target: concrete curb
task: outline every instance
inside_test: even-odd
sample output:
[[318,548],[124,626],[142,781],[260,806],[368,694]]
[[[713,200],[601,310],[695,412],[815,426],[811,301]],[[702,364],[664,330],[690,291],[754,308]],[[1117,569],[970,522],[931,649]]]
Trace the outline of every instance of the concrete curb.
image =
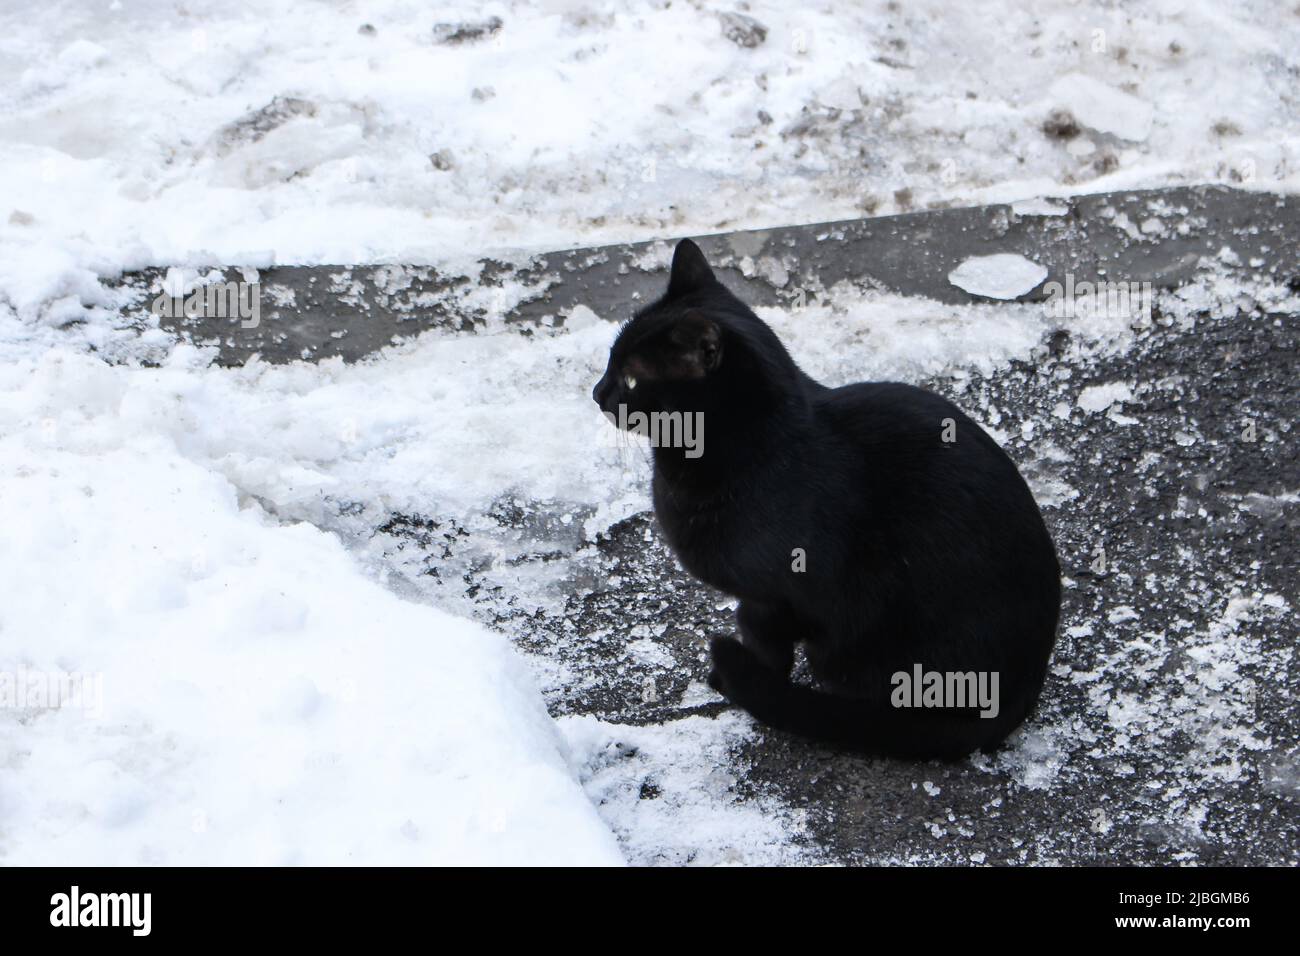
[[[1039,203],[936,210],[877,218],[712,235],[698,239],[723,279],[757,305],[812,303],[836,283],[847,282],[950,303],[980,301],[947,281],[947,274],[968,256],[1019,253],[1048,268],[1047,280],[1021,299],[1042,299],[1044,284],[1053,280],[1151,282],[1155,289],[1181,285],[1227,244],[1241,265],[1286,279],[1300,271],[1300,199],[1210,186],[1093,195]],[[260,313],[256,327],[244,328],[238,316],[162,317],[161,326],[198,344],[218,346],[220,365],[241,365],[257,354],[266,362],[317,361],[338,355],[350,363],[428,329],[470,330],[498,322],[526,325],[561,325],[567,312],[584,305],[606,319],[626,319],[634,305],[660,294],[673,240],[481,259],[473,276],[433,266],[401,265],[281,266],[259,270],[214,266],[224,281],[258,281]],[[153,269],[125,275],[122,284],[137,293],[135,311],[145,313],[164,287],[165,269]]]

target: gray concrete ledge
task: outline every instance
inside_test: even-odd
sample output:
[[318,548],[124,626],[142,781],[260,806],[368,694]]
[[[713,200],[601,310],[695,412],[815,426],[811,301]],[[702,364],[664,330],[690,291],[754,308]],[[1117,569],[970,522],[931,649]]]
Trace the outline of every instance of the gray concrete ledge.
[[[887,217],[712,235],[698,239],[725,281],[756,306],[816,301],[823,291],[842,281],[953,303],[977,300],[947,281],[947,274],[968,256],[1019,252],[1048,268],[1048,283],[1072,274],[1076,281],[1150,281],[1155,289],[1177,286],[1191,277],[1204,257],[1214,257],[1226,243],[1251,270],[1288,279],[1300,270],[1300,198],[1200,186],[1096,195],[1053,201],[1060,214],[1032,214],[1019,204],[927,211]],[[432,265],[283,266],[259,270],[260,314],[256,328],[244,328],[238,317],[163,318],[162,326],[199,344],[218,346],[220,364],[241,365],[254,355],[275,363],[340,356],[350,362],[429,329],[472,330],[496,321],[523,324],[562,324],[569,310],[586,305],[604,318],[620,320],[661,291],[673,239],[480,260],[475,275],[464,275]],[[144,312],[162,289],[165,270],[153,269],[123,276],[122,284],[138,292],[136,312]],[[226,280],[238,281],[254,274],[219,263]],[[1042,299],[1042,284],[1023,299]]]

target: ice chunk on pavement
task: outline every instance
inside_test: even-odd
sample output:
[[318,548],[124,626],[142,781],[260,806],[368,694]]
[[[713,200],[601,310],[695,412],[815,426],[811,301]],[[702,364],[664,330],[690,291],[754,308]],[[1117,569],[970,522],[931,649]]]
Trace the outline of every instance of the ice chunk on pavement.
[[1069,211],[1069,207],[1065,202],[1040,197],[1031,199],[1020,200],[1012,203],[1011,207],[1014,214],[1018,216],[1063,216]]
[[1116,403],[1131,402],[1134,396],[1131,389],[1125,382],[1113,382],[1089,387],[1083,389],[1078,396],[1077,403],[1079,407],[1088,412],[1093,413],[1104,411]]
[[1128,141],[1144,141],[1150,133],[1154,109],[1151,104],[1084,75],[1072,72],[1058,79],[1050,88],[1049,95],[1053,106],[1065,108],[1083,125],[1103,133],[1108,133]]
[[948,274],[948,280],[954,285],[972,294],[997,299],[1014,299],[1033,290],[1048,276],[1048,269],[1018,254],[1001,253],[993,255],[970,257]]

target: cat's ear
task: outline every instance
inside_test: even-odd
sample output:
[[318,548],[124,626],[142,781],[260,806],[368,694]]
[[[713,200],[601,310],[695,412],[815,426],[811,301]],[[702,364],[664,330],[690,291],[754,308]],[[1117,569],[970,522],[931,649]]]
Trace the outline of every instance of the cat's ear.
[[670,300],[690,293],[715,283],[716,279],[704,255],[697,245],[689,239],[683,239],[677,245],[674,253],[667,295]]
[[680,349],[680,360],[692,377],[699,377],[718,368],[722,359],[722,339],[719,325],[697,310],[690,310],[677,320],[669,335],[670,340]]

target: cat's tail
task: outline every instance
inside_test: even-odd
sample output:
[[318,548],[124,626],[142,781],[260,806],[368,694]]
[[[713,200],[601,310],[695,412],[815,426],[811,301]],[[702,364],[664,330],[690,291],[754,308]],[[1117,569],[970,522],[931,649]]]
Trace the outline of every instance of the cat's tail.
[[1002,741],[1021,721],[1023,714],[1008,714],[987,720],[970,711],[895,708],[870,701],[830,694],[811,687],[790,683],[785,677],[765,666],[754,654],[733,638],[714,638],[711,647],[713,666],[708,683],[727,699],[762,722],[781,730],[873,755],[909,759],[959,759],[979,749],[989,750]]

